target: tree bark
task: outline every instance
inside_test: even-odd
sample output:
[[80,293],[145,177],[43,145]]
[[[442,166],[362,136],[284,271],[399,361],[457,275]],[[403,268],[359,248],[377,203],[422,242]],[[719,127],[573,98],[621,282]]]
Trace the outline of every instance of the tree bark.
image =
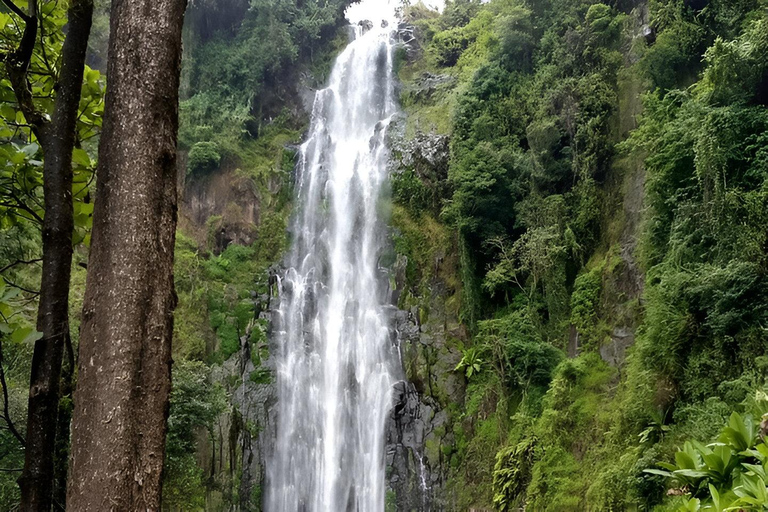
[[55,505],[59,506],[63,509],[66,503],[67,478],[69,463],[71,424],[72,419],[75,361],[74,350],[70,336],[68,336],[65,345],[66,355],[62,369],[60,396],[58,412],[56,439],[54,458],[54,472],[53,501]]
[[[44,335],[35,344],[31,371],[24,469],[19,480],[21,495],[20,511],[50,511],[53,504],[54,450],[56,439],[62,359],[65,346],[69,339],[69,293],[72,257],[73,209],[72,186],[72,153],[76,140],[76,125],[79,108],[88,40],[92,22],[93,0],[72,0],[68,12],[68,34],[63,45],[61,60],[62,64],[52,119],[49,123],[36,115],[29,116],[44,153],[43,185],[45,213],[42,230],[43,257],[41,287],[36,328]],[[29,100],[25,110],[34,109],[26,82],[26,65],[17,69],[20,79],[15,81],[14,88],[21,104]],[[25,38],[37,32],[37,9],[34,0],[30,5],[30,15],[26,20]],[[26,48],[18,63],[23,66],[23,57],[32,57]]]
[[177,211],[176,147],[178,126],[178,98],[181,52],[181,33],[186,0],[112,0],[106,109],[100,146],[93,230],[80,340],[77,384],[72,430],[72,455],[66,507],[77,512],[160,510],[162,477],[171,380],[171,341],[176,300],[173,282],[173,260]]

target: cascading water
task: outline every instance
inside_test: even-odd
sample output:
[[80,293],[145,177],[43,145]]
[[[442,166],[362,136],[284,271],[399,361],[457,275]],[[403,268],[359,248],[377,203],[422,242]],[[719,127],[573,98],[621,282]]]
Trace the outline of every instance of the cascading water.
[[[281,288],[281,304],[275,320],[278,414],[276,444],[267,461],[266,511],[271,512],[376,512],[385,509],[384,432],[399,360],[389,335],[385,287],[381,286],[378,262],[386,243],[386,223],[379,208],[383,185],[387,179],[388,152],[384,141],[390,118],[396,112],[392,66],[394,18],[366,30],[357,24],[356,37],[336,61],[327,89],[317,92],[309,138],[302,146],[297,182],[298,194],[293,246]],[[372,0],[375,6],[386,4],[385,0]]]

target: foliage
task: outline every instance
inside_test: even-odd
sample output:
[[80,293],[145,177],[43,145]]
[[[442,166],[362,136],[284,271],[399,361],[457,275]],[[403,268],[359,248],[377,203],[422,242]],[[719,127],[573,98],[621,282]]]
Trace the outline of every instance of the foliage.
[[[188,29],[195,44],[191,57],[185,61],[186,98],[181,105],[180,145],[186,150],[201,142],[216,142],[223,157],[241,157],[242,141],[260,136],[264,128],[280,115],[287,97],[294,97],[291,101],[300,104],[295,83],[299,80],[298,68],[326,64],[327,48],[332,44],[343,19],[343,12],[351,2],[347,0],[317,1],[253,0],[249,2],[240,1],[209,0],[194,3],[190,8]],[[303,120],[294,115],[290,123],[294,129],[300,127]]]
[[[0,409],[9,408],[0,417],[0,465],[4,470],[0,475],[0,510],[11,510],[19,500],[16,478],[24,462],[23,448],[13,429],[23,438],[26,420],[29,378],[33,345],[39,337],[35,323],[40,276],[42,241],[42,220],[45,215],[43,197],[43,164],[45,156],[30,125],[21,110],[11,85],[4,58],[19,45],[24,27],[15,15],[3,7],[0,13],[0,67],[0,360],[3,397]],[[77,253],[85,252],[90,242],[91,220],[94,206],[91,199],[95,166],[95,139],[100,132],[104,106],[104,79],[97,70],[85,67],[77,121],[76,146],[72,156],[74,215],[75,226],[72,241]],[[52,115],[58,87],[67,3],[44,1],[40,3],[40,26],[28,73],[28,81],[35,109],[47,117]]]
[[744,416],[734,412],[715,443],[706,446],[695,440],[686,441],[682,449],[675,454],[675,464],[658,463],[664,469],[646,469],[647,473],[660,475],[670,480],[678,489],[673,494],[685,495],[680,510],[765,510],[768,506],[768,477],[765,470],[768,465],[768,449],[759,435],[760,422],[748,414]]
[[215,142],[198,142],[192,146],[188,156],[187,172],[190,174],[203,174],[208,173],[217,169],[220,163],[221,159],[218,146]]
[[[454,192],[444,211],[446,220],[455,225],[471,247],[477,273],[469,279],[480,279],[493,299],[509,298],[508,284],[525,289],[530,297],[542,292],[555,318],[564,319],[557,306],[563,302],[565,255],[583,254],[595,246],[598,212],[596,184],[603,178],[611,158],[608,134],[616,100],[616,72],[624,17],[609,7],[597,5],[581,13],[585,18],[558,17],[558,24],[542,35],[535,30],[531,17],[536,13],[518,2],[490,2],[468,24],[436,33],[432,40],[438,54],[437,65],[454,59],[458,68],[470,66],[470,58],[477,69],[459,98],[454,116],[453,157],[449,178]],[[463,52],[460,59],[444,58],[447,50]],[[457,45],[456,33],[469,34],[475,29],[483,35],[464,36]],[[569,30],[572,38],[566,41],[558,36],[561,30]],[[566,12],[578,14],[582,7],[574,7]],[[471,282],[465,282],[465,288],[473,287]]]
[[191,239],[180,234],[176,250],[176,272],[177,292],[180,298],[179,314],[183,320],[177,328],[174,351],[190,359],[217,361],[224,361],[240,349],[240,338],[246,335],[253,325],[254,311],[253,297],[268,292],[268,268],[274,260],[271,253],[265,258],[259,258],[260,242],[248,247],[232,244],[219,256],[202,253]]
[[519,505],[520,498],[523,494],[530,478],[530,471],[534,461],[535,440],[528,439],[518,444],[504,448],[497,453],[493,477],[494,493],[493,503],[495,510],[506,512],[516,510]]
[[164,506],[177,507],[184,510],[201,510],[205,505],[205,487],[203,470],[197,466],[194,455],[197,445],[197,433],[206,432],[212,438],[214,434],[213,428],[218,417],[226,408],[226,398],[222,386],[210,384],[210,370],[204,363],[181,360],[174,366],[170,413],[168,420],[168,432],[166,449],[165,478],[163,498]]
[[493,363],[503,382],[512,390],[525,393],[536,387],[546,388],[553,373],[561,358],[561,352],[542,340],[530,312],[518,310],[492,320],[486,320],[479,323],[476,341],[486,351],[493,355]]
[[[457,368],[469,378],[452,467],[463,467],[451,479],[462,507],[546,510],[650,510],[666,500],[660,476],[642,472],[648,465],[667,458],[676,443],[706,435],[764,379],[765,326],[766,164],[765,33],[764,2],[652,0],[649,27],[643,27],[634,2],[492,0],[488,3],[454,2],[438,18],[413,7],[408,13],[423,43],[424,56],[403,66],[405,110],[420,123],[450,108],[451,124],[439,131],[451,134],[451,157],[444,189],[428,172],[407,170],[394,179],[395,223],[442,209],[439,221],[458,232],[456,277],[461,277],[462,320],[472,331]],[[417,279],[432,266],[431,260],[413,258],[415,243],[397,245],[398,253],[408,255],[407,280]],[[420,81],[423,72],[456,79],[425,93]],[[488,457],[496,446],[498,466],[494,490],[488,489]],[[625,332],[636,333],[635,346],[613,356]],[[565,362],[557,348],[568,345],[581,355]],[[700,498],[702,507],[711,506],[712,495],[705,484]],[[645,177],[644,189],[633,184],[633,174]],[[717,488],[722,506],[731,496]],[[641,116],[636,96],[644,91]],[[644,287],[633,283],[644,272]]]
[[571,298],[571,324],[576,328],[584,346],[598,346],[601,342],[599,325],[600,299],[603,276],[601,267],[596,268],[577,277],[574,283],[574,288]]
[[482,369],[483,361],[477,348],[475,347],[471,347],[463,352],[463,355],[461,360],[454,370],[455,371],[462,371],[467,379],[471,379],[473,375],[479,373]]

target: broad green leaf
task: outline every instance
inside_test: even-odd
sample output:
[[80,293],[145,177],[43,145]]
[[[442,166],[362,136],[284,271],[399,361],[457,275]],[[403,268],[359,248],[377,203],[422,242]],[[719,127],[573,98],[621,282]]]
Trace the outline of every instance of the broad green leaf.
[[82,167],[89,168],[91,167],[91,161],[90,157],[86,151],[80,148],[75,148],[72,155],[72,160],[74,164]]
[[675,476],[682,476],[694,479],[700,479],[708,477],[709,475],[708,471],[685,469],[673,471]]
[[722,510],[721,504],[720,495],[716,488],[710,483],[708,486],[710,493],[712,497],[713,503],[717,512],[721,512]]
[[687,501],[681,506],[680,511],[689,512],[698,512],[701,508],[701,501],[696,498],[692,498]]
[[696,469],[697,465],[694,461],[690,454],[680,451],[675,454],[675,458],[678,468],[683,469]]
[[659,470],[653,469],[646,469],[642,471],[645,473],[662,476],[667,477],[673,477],[673,476],[672,472],[668,471]]
[[37,332],[34,328],[30,327],[21,327],[16,329],[11,333],[10,337],[13,342],[18,343],[25,343],[31,341],[35,341],[41,337],[42,337],[42,334]]
[[0,106],[0,114],[5,118],[11,120],[15,120],[16,112],[16,110],[11,106],[7,104],[4,104]]

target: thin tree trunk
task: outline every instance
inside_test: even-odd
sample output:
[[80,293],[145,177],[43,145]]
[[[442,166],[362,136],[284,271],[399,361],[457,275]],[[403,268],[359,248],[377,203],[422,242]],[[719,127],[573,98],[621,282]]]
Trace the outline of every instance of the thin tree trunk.
[[177,208],[176,148],[178,124],[178,98],[181,52],[181,33],[186,0],[112,0],[106,110],[100,146],[93,231],[79,350],[78,374],[72,430],[71,464],[67,500],[67,509],[80,512],[160,510],[162,480],[171,374],[171,340],[176,299],[173,284],[173,261]]
[[67,477],[68,472],[71,424],[73,406],[73,402],[75,358],[71,339],[68,335],[65,346],[66,357],[62,366],[61,386],[58,413],[55,454],[54,455],[54,475],[53,498],[55,509],[59,507],[64,508],[66,501]]
[[[44,153],[44,178],[43,182],[45,213],[42,235],[43,251],[42,278],[37,323],[37,329],[44,335],[35,344],[31,371],[24,470],[19,480],[21,492],[21,511],[50,511],[53,503],[54,451],[56,440],[62,358],[69,335],[68,308],[72,253],[73,211],[72,184],[72,153],[76,139],[76,127],[87,47],[92,22],[93,0],[72,0],[68,12],[68,33],[62,49],[62,64],[52,122],[38,122],[34,129]],[[30,32],[36,32],[37,18],[36,1],[30,3],[30,16],[26,21]],[[26,93],[17,90],[21,104]]]

